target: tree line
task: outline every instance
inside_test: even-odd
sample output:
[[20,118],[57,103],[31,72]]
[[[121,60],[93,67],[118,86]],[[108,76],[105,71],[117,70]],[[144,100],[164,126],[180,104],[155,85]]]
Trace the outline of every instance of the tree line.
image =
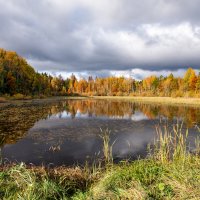
[[67,94],[68,84],[69,86],[69,80],[64,80],[61,76],[57,77],[54,77],[45,73],[39,73],[34,70],[34,68],[29,65],[25,59],[19,56],[16,52],[10,51],[5,51],[4,49],[0,49],[0,94],[4,94],[13,95],[17,94],[30,95],[63,95]]
[[34,70],[34,68],[29,65],[26,60],[17,54],[16,52],[0,49],[0,95],[12,95],[19,94],[35,96],[38,95],[47,95],[45,96],[54,95],[73,95],[73,94],[101,96],[165,96],[180,97],[184,96],[189,97],[200,97],[200,72],[198,75],[193,68],[188,68],[188,69],[183,77],[175,77],[172,73],[168,76],[150,76],[142,80],[136,80],[132,78],[118,77],[113,76],[104,78],[89,76],[87,80],[83,78],[78,80],[75,75],[72,74],[70,78],[64,79],[62,76],[54,77],[45,73],[39,73]]

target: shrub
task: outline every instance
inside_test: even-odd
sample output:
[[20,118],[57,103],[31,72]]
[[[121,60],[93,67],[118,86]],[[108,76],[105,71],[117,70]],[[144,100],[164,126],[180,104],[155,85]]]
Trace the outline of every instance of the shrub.
[[40,93],[39,98],[42,99],[46,98],[46,96],[42,94],[41,95]]
[[184,97],[188,98],[191,97],[195,97],[195,92],[193,91],[189,91],[185,93],[184,96]]
[[175,98],[178,97],[183,97],[183,93],[179,90],[178,91],[172,92],[171,97]]
[[13,94],[13,99],[16,100],[24,100],[25,96],[23,94],[19,93],[18,93],[14,95]]
[[132,92],[128,95],[133,97],[137,95],[133,92]]
[[195,96],[196,98],[200,98],[200,93],[196,93]]
[[113,94],[114,93],[110,92],[106,95],[109,96],[113,96]]
[[123,93],[121,92],[117,92],[116,96],[123,96]]
[[4,97],[0,97],[0,103],[2,103],[6,102],[6,99]]

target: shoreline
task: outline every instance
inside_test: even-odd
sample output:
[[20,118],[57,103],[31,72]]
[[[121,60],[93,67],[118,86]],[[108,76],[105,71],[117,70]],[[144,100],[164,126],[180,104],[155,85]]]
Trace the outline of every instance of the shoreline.
[[180,97],[176,98],[170,97],[143,97],[137,96],[133,97],[129,96],[56,96],[52,97],[43,98],[21,99],[4,99],[4,101],[0,101],[0,105],[6,104],[25,103],[45,102],[59,101],[68,100],[85,100],[89,99],[100,100],[116,100],[125,101],[138,102],[152,104],[164,105],[185,106],[191,106],[200,107],[200,98],[190,98]]
[[91,98],[95,99],[99,99],[120,100],[131,101],[147,103],[151,104],[156,103],[160,105],[176,105],[176,106],[180,105],[191,106],[195,106],[200,107],[200,98],[186,98],[182,97],[178,98],[168,97],[142,97],[138,96],[134,97],[124,96],[94,96]]
[[[84,97],[79,96],[81,97],[67,96],[56,96],[52,97],[39,98],[23,99],[5,99],[1,101],[0,99],[0,106],[3,105],[10,105],[24,103],[28,104],[29,103],[33,103],[52,102],[61,101],[73,99],[88,99],[88,97],[86,97],[82,96]],[[0,98],[1,100],[1,96]]]

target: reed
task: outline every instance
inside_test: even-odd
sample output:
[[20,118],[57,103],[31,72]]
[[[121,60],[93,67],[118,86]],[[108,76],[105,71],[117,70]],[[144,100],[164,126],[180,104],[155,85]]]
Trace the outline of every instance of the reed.
[[101,132],[100,136],[103,142],[103,149],[102,147],[104,157],[103,161],[105,162],[106,166],[112,165],[113,163],[113,153],[112,151],[114,143],[115,145],[115,140],[111,145],[110,137],[110,133],[111,133],[107,128],[104,132],[101,128]]
[[[150,148],[150,155],[145,159],[141,159],[131,162],[124,161],[119,164],[115,164],[108,169],[97,183],[92,186],[87,194],[87,198],[81,198],[84,199],[148,199],[200,199],[200,192],[199,188],[200,180],[200,157],[198,152],[192,153],[190,151],[189,145],[187,141],[188,137],[188,129],[183,129],[183,122],[176,121],[178,122],[171,127],[166,124],[159,124],[156,128],[156,135],[154,144],[152,148]],[[197,137],[196,142],[196,149],[198,149],[200,143]]]
[[163,163],[166,163],[179,161],[184,161],[187,155],[188,149],[189,147],[187,143],[188,133],[188,129],[184,130],[183,129],[183,122],[176,121],[178,122],[170,128],[170,127],[166,125],[160,126],[162,125],[158,125],[154,128],[156,128],[156,140],[154,143],[154,150],[153,157],[157,159]]

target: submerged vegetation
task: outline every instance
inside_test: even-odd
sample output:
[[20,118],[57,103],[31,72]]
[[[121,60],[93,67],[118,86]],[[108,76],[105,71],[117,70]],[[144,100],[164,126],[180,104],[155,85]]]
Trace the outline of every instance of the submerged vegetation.
[[172,73],[168,76],[150,76],[142,80],[136,80],[131,77],[130,78],[120,77],[110,77],[102,78],[89,76],[88,79],[83,78],[78,80],[75,75],[72,74],[70,78],[64,79],[62,76],[54,77],[46,73],[39,73],[35,71],[33,67],[29,65],[25,59],[19,56],[16,52],[0,49],[0,94],[10,99],[10,94],[15,99],[29,99],[33,97],[37,97],[42,98],[46,96],[73,95],[106,96],[149,96],[172,97],[200,97],[200,72],[199,74],[193,69],[189,67],[184,76],[185,77],[175,77]]
[[21,164],[1,167],[0,178],[0,195],[2,199],[75,199],[73,200],[86,199],[105,199],[109,200],[116,199],[189,199],[200,199],[200,166],[199,143],[197,139],[196,144],[196,150],[191,150],[187,141],[188,131],[183,131],[182,124],[178,123],[170,128],[166,126],[156,126],[157,134],[154,145],[149,147],[149,155],[144,159],[139,159],[131,162],[123,161],[118,164],[112,163],[112,145],[107,134],[102,134],[105,164],[99,164],[100,161],[91,166],[86,165],[86,168],[75,167],[73,168],[59,167],[51,169],[43,167],[28,166]]

